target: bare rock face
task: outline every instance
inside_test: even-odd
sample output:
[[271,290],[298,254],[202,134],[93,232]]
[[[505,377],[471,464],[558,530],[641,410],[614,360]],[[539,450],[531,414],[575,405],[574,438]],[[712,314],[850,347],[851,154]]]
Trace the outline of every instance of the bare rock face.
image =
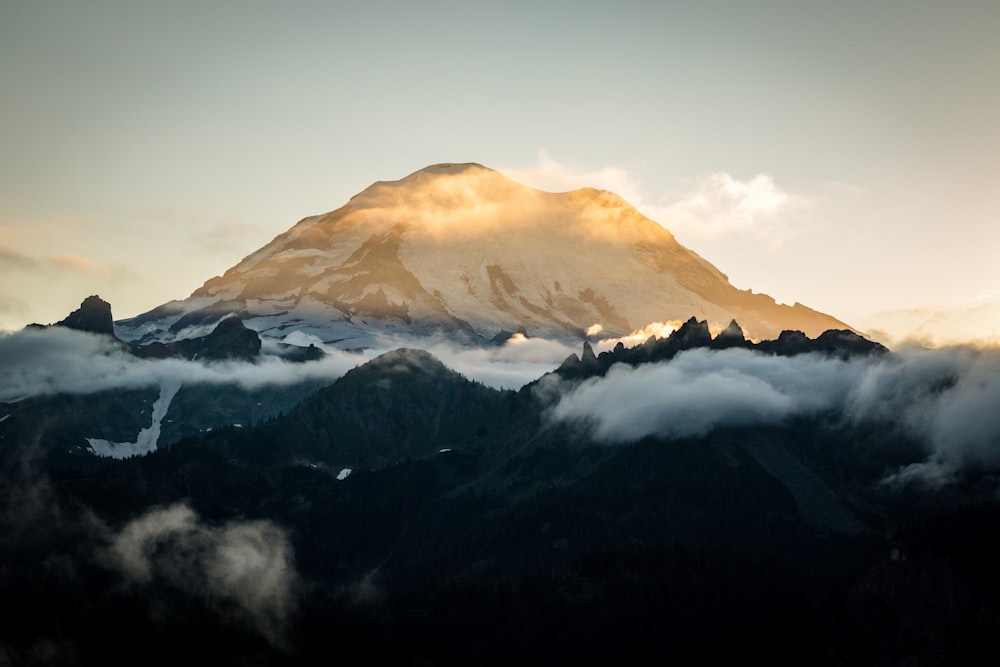
[[96,295],[88,296],[81,304],[80,307],[54,325],[86,332],[115,336],[114,324],[112,314],[111,305]]
[[734,319],[719,333],[713,341],[713,347],[719,348],[736,347],[745,347],[748,342],[741,327]]
[[247,328],[236,316],[224,319],[206,336],[178,340],[167,343],[155,341],[145,345],[132,345],[129,350],[137,356],[145,358],[181,358],[206,361],[235,360],[252,361],[259,356],[262,344],[261,340],[257,332]]
[[[218,323],[208,335],[176,340],[166,343],[155,341],[144,345],[133,343],[123,343],[115,335],[111,304],[96,296],[89,296],[82,302],[80,307],[55,325],[76,330],[110,336],[129,353],[141,358],[180,358],[212,361],[221,360],[255,360],[260,354],[262,344],[259,333],[246,327],[238,317],[227,317]],[[284,357],[292,361],[305,361],[320,358],[323,352],[314,346],[308,348],[285,345]]]
[[774,338],[783,330],[799,330],[813,337],[829,329],[850,330],[845,323],[801,305],[778,305],[771,297],[735,288],[718,268],[680,244],[665,227],[649,219],[614,193],[588,188],[562,193],[543,192],[517,183],[479,164],[437,164],[395,181],[378,181],[335,211],[305,219],[218,277],[208,280],[187,299],[171,302],[117,325],[120,336],[133,342],[166,341],[205,335],[224,317],[234,314],[263,336],[279,339],[297,330],[342,348],[370,347],[381,341],[435,335],[486,345],[501,333],[527,329],[533,336],[577,341],[596,324],[609,336],[623,336],[650,323],[692,317],[717,325],[738,319],[748,339]]

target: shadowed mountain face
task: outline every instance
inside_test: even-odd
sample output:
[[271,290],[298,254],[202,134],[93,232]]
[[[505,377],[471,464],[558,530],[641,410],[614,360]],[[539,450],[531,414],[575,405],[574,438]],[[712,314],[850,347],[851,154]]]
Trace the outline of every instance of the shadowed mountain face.
[[81,304],[79,308],[55,325],[86,332],[109,335],[114,336],[114,325],[112,316],[111,305],[95,294],[86,298]]
[[[971,664],[994,649],[1000,581],[994,564],[1000,555],[996,502],[973,504],[974,484],[947,494],[896,495],[877,481],[907,451],[924,456],[920,444],[873,425],[854,425],[821,413],[773,423],[733,425],[682,438],[656,434],[613,446],[594,442],[584,425],[552,422],[542,387],[503,392],[470,382],[421,350],[399,349],[360,366],[274,419],[253,426],[216,429],[132,459],[95,465],[83,456],[21,463],[10,447],[24,429],[61,409],[75,415],[74,431],[121,418],[131,401],[156,397],[112,394],[4,406],[0,428],[7,454],[0,462],[0,580],[6,604],[0,606],[0,644],[12,664],[32,664],[40,646],[54,652],[58,665],[181,664],[208,656],[218,664],[314,664],[336,655],[353,664],[522,664],[635,662],[653,653],[678,662],[734,663],[752,652],[775,664],[885,665]],[[671,338],[611,354],[627,365],[658,367],[680,349],[748,346],[735,323],[713,340],[705,323],[691,320]],[[884,354],[842,332],[824,337],[787,336],[750,354],[819,357],[828,345],[844,356]],[[605,357],[587,347],[577,365],[599,371]],[[204,389],[178,415],[218,397],[219,388]],[[136,419],[102,435],[109,437],[143,425]],[[995,477],[979,488],[994,499]],[[63,452],[72,443],[47,436]]]
[[750,338],[772,338],[787,328],[815,336],[828,329],[848,329],[844,323],[801,305],[777,305],[771,297],[734,288],[723,273],[675,240],[671,233],[610,192],[588,189],[556,194],[531,189],[477,164],[438,164],[396,181],[375,183],[333,212],[305,219],[219,277],[210,279],[187,299],[168,303],[134,319],[117,322],[117,333],[128,340],[168,340],[196,335],[233,312],[262,335],[280,338],[297,329],[346,348],[370,346],[383,337],[412,337],[438,333],[469,342],[487,341],[500,332],[524,328],[535,336],[578,339],[587,328],[599,323],[610,335],[624,335],[651,322],[685,319],[693,314],[718,325],[737,318]]

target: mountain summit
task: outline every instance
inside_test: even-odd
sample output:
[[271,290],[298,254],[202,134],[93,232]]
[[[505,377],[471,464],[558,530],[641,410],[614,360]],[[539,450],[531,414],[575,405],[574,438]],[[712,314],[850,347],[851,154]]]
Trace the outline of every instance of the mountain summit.
[[652,322],[685,319],[693,315],[720,325],[736,318],[751,338],[775,337],[781,330],[794,329],[815,336],[827,329],[848,329],[844,323],[799,304],[779,305],[769,296],[735,288],[721,271],[676,241],[672,234],[611,192],[589,188],[562,193],[543,192],[517,183],[479,164],[434,164],[397,181],[377,181],[336,211],[304,219],[219,277],[212,278],[185,300],[170,302],[138,317],[116,323],[119,335],[130,340],[165,340],[197,334],[233,313],[264,336],[282,338],[297,329],[344,348],[374,346],[380,339],[441,334],[471,342],[488,341],[499,332],[523,328],[533,335],[577,340],[596,323],[609,335],[625,335]]

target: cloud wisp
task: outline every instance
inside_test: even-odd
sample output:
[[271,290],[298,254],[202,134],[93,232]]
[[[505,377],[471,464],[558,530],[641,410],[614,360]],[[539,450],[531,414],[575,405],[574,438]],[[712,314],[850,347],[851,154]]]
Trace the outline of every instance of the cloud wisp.
[[889,359],[868,369],[862,381],[849,397],[846,409],[856,423],[894,424],[925,445],[926,460],[905,467],[886,477],[885,484],[892,486],[903,486],[912,481],[938,486],[953,480],[964,472],[991,472],[1000,470],[1000,369],[1000,349],[964,346],[929,350],[923,349],[903,350]]
[[[503,345],[489,348],[470,348],[435,339],[404,340],[359,354],[324,346],[327,356],[317,361],[293,363],[268,354],[255,363],[236,361],[207,363],[177,359],[139,359],[128,354],[107,338],[60,327],[29,329],[0,336],[0,402],[14,402],[30,396],[70,393],[84,394],[119,388],[131,389],[182,384],[233,384],[252,390],[267,385],[289,385],[310,380],[335,380],[351,369],[386,351],[400,347],[414,347],[428,350],[448,366],[469,378],[498,389],[517,389],[556,367],[575,350],[559,342],[516,335]],[[315,342],[311,340],[295,340],[299,343]]]
[[322,360],[305,363],[290,363],[274,357],[265,357],[257,363],[231,361],[208,364],[178,359],[153,360],[136,358],[123,351],[107,338],[58,327],[41,330],[26,330],[0,337],[0,402],[16,401],[28,396],[64,393],[90,393],[117,388],[137,388],[180,383],[236,384],[249,390],[266,385],[289,385],[306,380],[321,379],[333,380],[367,359],[356,354],[333,350]]
[[709,175],[695,182],[683,196],[658,208],[659,219],[676,233],[701,240],[715,240],[734,235],[753,235],[770,247],[779,247],[793,231],[790,222],[792,216],[814,205],[814,199],[785,191],[768,174],[760,173],[747,180],[740,180],[725,171]]
[[588,379],[573,386],[553,379],[542,386],[548,395],[558,396],[548,411],[552,421],[581,424],[596,440],[608,443],[632,442],[646,436],[673,438],[703,435],[718,427],[779,424],[790,418],[839,410],[847,426],[880,428],[906,436],[919,445],[912,464],[889,474],[882,483],[895,488],[914,482],[937,487],[966,472],[1000,470],[1000,350],[964,347],[929,350],[909,349],[876,360],[859,358],[844,360],[813,354],[790,357],[772,357],[745,350],[693,350],[682,353],[670,362],[635,367],[620,365],[611,368],[605,377]]
[[537,163],[533,166],[518,168],[501,168],[500,171],[511,179],[538,189],[550,192],[563,192],[588,187],[611,191],[637,206],[642,199],[639,184],[624,167],[608,166],[602,168],[589,170],[562,163],[551,157],[545,149],[537,153]]
[[611,166],[587,170],[562,163],[541,150],[533,167],[501,169],[503,173],[514,180],[548,191],[562,191],[586,187],[605,189],[619,195],[644,214],[682,238],[703,242],[713,242],[736,235],[751,239],[770,250],[779,247],[794,233],[793,220],[798,214],[816,205],[816,198],[784,190],[770,174],[760,173],[746,179],[740,179],[723,170],[688,180],[668,194],[650,196],[642,183],[623,167]]
[[528,338],[516,333],[501,346],[489,348],[477,348],[459,347],[444,341],[428,344],[428,341],[414,341],[410,346],[425,349],[439,359],[448,367],[471,379],[496,389],[517,389],[558,367],[567,357],[578,351],[560,342],[541,338]]
[[159,580],[188,594],[199,596],[220,613],[232,613],[253,626],[272,643],[280,646],[284,641],[286,623],[295,606],[294,590],[298,580],[290,541],[282,529],[268,521],[232,521],[220,526],[207,525],[187,505],[178,504],[151,510],[109,537],[107,551],[110,560],[131,584],[143,586]]
[[90,258],[73,254],[61,254],[46,256],[41,258],[27,255],[11,250],[0,248],[0,269],[47,275],[67,275],[110,280],[121,277],[123,271],[119,268]]
[[791,358],[775,358],[743,350],[732,349],[723,351],[693,350],[679,354],[672,362],[637,366],[615,365],[603,378],[591,378],[566,391],[552,409],[551,416],[558,421],[580,421],[589,425],[595,438],[610,443],[634,441],[647,435],[667,437],[700,436],[717,427],[777,423],[791,416],[830,409],[842,403],[863,372],[862,361],[849,362],[818,355],[807,355]]

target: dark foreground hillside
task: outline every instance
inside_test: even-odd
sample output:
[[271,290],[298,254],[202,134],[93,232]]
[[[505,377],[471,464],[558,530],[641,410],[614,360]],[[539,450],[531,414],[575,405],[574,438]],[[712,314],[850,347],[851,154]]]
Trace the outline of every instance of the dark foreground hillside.
[[[464,379],[421,351],[396,351],[355,370],[286,413],[257,427],[216,430],[143,457],[96,466],[46,458],[29,449],[8,456],[0,501],[0,664],[174,664],[197,659],[214,664],[509,664],[638,662],[757,661],[781,664],[888,665],[993,664],[1000,617],[1000,511],[990,497],[996,481],[979,474],[941,491],[890,491],[877,482],[912,444],[896,432],[849,425],[833,412],[794,418],[777,424],[718,428],[702,435],[602,445],[573,425],[553,422],[538,388],[500,392]],[[583,359],[563,370],[578,377],[600,361]]]

